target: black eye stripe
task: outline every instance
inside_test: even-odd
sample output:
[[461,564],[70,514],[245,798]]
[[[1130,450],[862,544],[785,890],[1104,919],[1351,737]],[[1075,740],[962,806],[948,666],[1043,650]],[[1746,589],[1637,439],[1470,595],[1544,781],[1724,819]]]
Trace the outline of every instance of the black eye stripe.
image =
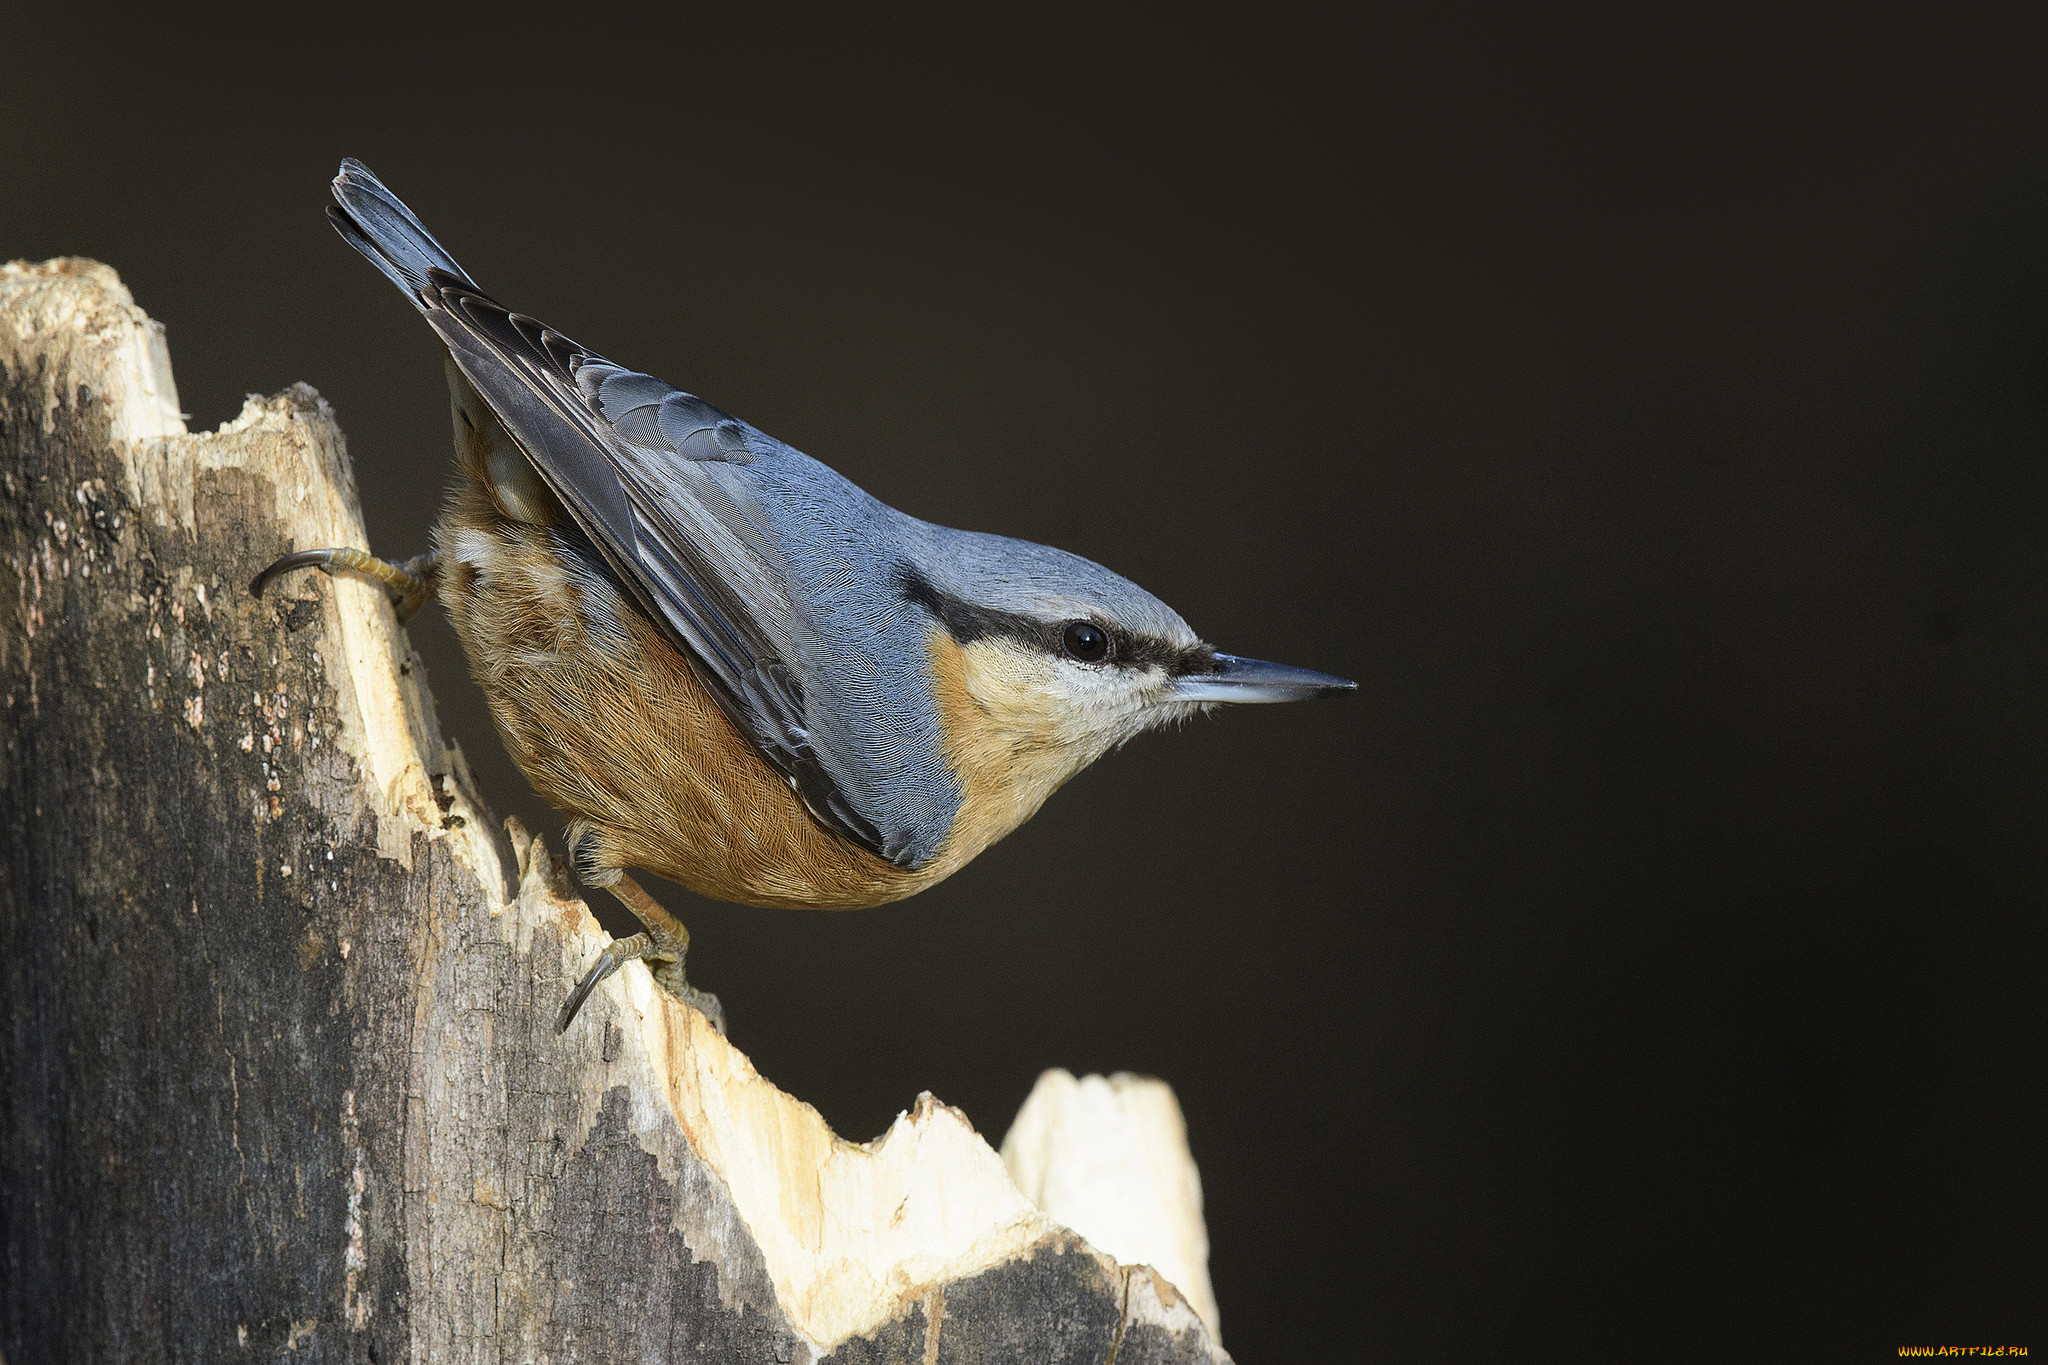
[[1147,636],[1134,635],[1099,620],[1080,622],[1046,622],[1031,616],[978,606],[940,590],[909,564],[897,564],[895,574],[896,587],[904,599],[925,609],[962,645],[987,637],[1007,638],[1050,655],[1068,656],[1064,635],[1072,625],[1084,624],[1103,632],[1109,644],[1106,657],[1094,661],[1125,669],[1159,668],[1171,676],[1213,672],[1216,668],[1214,648],[1206,644],[1184,645]]

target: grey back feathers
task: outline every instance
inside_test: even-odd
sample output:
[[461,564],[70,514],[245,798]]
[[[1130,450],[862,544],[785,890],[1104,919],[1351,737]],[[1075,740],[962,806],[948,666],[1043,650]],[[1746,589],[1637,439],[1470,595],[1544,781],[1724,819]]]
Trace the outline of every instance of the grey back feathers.
[[1071,619],[1095,619],[1143,645],[1153,661],[1196,668],[1207,650],[1169,607],[1097,564],[1042,545],[934,526],[889,508],[820,463],[663,381],[619,366],[485,297],[415,216],[358,161],[344,161],[329,212],[342,236],[409,295],[619,581],[692,660],[733,723],[782,774],[822,823],[901,867],[918,868],[939,852],[962,802],[932,693],[928,633],[938,623],[967,638],[980,626],[1028,635]]

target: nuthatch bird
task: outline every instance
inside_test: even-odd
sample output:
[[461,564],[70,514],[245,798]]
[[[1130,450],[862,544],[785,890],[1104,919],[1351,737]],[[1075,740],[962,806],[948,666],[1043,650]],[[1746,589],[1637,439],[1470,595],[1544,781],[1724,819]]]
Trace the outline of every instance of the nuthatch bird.
[[565,815],[572,865],[585,884],[612,889],[645,929],[608,947],[566,1000],[556,1023],[563,1030],[596,984],[627,960],[645,959],[661,984],[724,1026],[718,1000],[685,982],[686,929],[627,873],[643,868],[712,898],[755,906],[857,908],[898,900],[943,880],[1033,814],[1055,789],[1116,744],[1221,702],[1283,702],[1354,689],[1346,679],[1216,652],[1159,599],[1091,561],[1039,544],[934,525],[889,508],[819,462],[659,379],[621,367],[485,295],[405,205],[356,160],[343,161],[328,214],[341,235],[404,292],[445,344],[459,481],[434,534],[434,551],[399,566],[347,548],[297,552],[269,567],[252,586],[299,566],[367,573],[388,586],[403,617],[439,593],[509,752],[540,794]]

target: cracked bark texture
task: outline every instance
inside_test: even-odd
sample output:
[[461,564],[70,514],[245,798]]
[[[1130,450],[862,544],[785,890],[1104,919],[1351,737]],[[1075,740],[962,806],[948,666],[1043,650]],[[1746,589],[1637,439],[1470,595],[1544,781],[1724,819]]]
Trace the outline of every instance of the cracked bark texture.
[[436,726],[422,672],[377,589],[299,575],[258,603],[245,589],[253,570],[294,547],[364,543],[341,431],[310,387],[254,400],[217,434],[185,434],[162,337],[106,266],[70,260],[0,269],[0,951],[0,1350],[6,1360],[226,1360],[296,1354],[332,1360],[1225,1361],[1190,1304],[1156,1273],[1104,1257],[1025,1200],[964,1117],[925,1096],[875,1143],[846,1144],[632,965],[599,990],[567,1037],[549,1027],[573,976],[606,940],[539,842],[493,821]]

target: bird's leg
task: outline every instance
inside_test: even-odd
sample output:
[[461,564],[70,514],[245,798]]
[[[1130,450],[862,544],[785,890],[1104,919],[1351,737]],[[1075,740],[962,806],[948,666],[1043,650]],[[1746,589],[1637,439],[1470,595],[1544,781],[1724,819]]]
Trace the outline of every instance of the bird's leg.
[[251,593],[259,597],[270,581],[283,573],[303,568],[317,568],[326,573],[353,572],[373,578],[390,592],[399,624],[403,624],[436,593],[439,579],[439,554],[433,550],[396,564],[352,548],[325,548],[289,553],[261,571],[251,583]]
[[594,988],[626,962],[637,959],[648,963],[655,981],[689,1007],[699,1010],[722,1035],[727,1030],[722,1005],[716,996],[693,987],[686,981],[685,964],[689,939],[688,929],[623,871],[608,889],[647,927],[644,931],[613,942],[602,952],[560,1008],[556,1022],[556,1032],[564,1032]]
[[582,881],[607,888],[641,923],[645,931],[613,942],[603,951],[565,1001],[557,1017],[556,1032],[564,1032],[594,988],[626,962],[637,959],[647,963],[656,982],[689,1007],[699,1010],[722,1036],[726,1031],[725,1014],[717,996],[689,985],[684,972],[690,936],[685,926],[623,870],[590,867],[580,855],[594,842],[594,833],[585,826],[572,827],[568,843]]
[[694,987],[686,981],[685,964],[690,936],[686,926],[624,872],[609,889],[644,925],[650,946],[638,954],[649,963],[655,982],[690,1007],[699,1010],[721,1034],[726,1033],[725,1013],[717,996]]

